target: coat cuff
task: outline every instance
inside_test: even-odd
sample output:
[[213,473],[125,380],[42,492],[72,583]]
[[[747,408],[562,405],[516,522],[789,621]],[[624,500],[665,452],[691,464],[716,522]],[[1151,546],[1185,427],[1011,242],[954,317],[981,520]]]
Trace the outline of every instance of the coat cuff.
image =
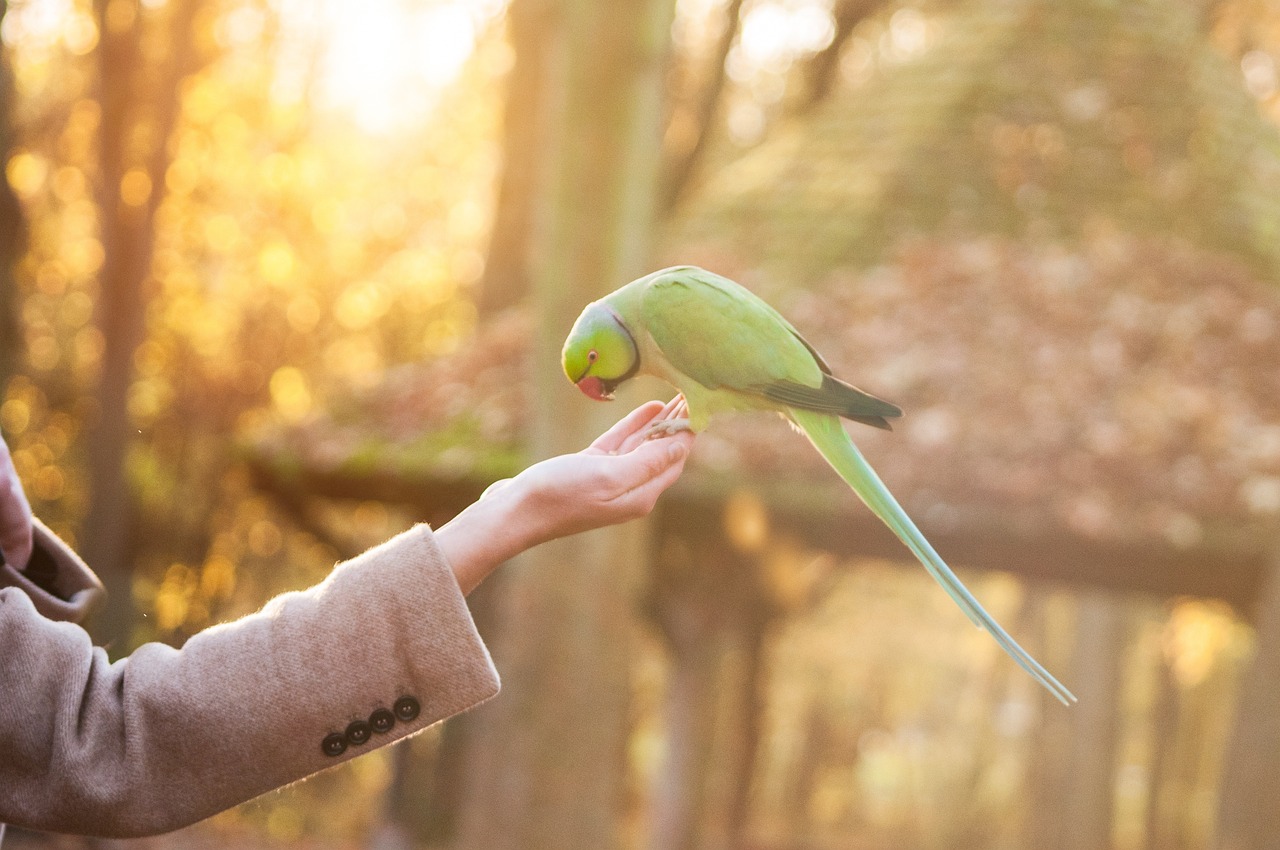
[[[358,670],[375,671],[391,658],[399,661],[389,668],[401,670],[390,682],[384,677],[348,680],[349,695],[326,712],[327,722],[315,731],[313,769],[328,767],[407,736],[495,696],[501,687],[498,673],[472,618],[453,571],[428,525],[418,525],[338,568],[317,590],[321,601],[342,586],[343,613],[332,613],[356,625],[373,618],[381,620],[386,633],[381,640],[362,640],[354,635],[343,646]],[[386,735],[375,720],[389,709],[398,720]],[[352,733],[352,724],[370,723],[375,732],[365,740]],[[364,633],[372,632],[367,625],[358,627]]]
[[105,598],[105,591],[101,582],[82,560],[38,518],[33,523],[33,550],[31,559],[25,571],[19,571],[7,563],[0,563],[0,587],[12,586],[21,590],[29,597],[40,614],[51,620],[83,623]]

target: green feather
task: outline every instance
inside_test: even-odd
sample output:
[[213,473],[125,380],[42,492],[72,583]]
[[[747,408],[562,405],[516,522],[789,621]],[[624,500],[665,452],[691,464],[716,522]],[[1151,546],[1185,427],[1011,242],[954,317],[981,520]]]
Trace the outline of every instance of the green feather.
[[1077,698],[1016,642],[982,606],[938,554],[889,491],[834,416],[792,409],[791,417],[828,462],[867,505],[906,545],[934,578],[974,623],[989,632],[1003,649],[1025,670],[1065,705],[1075,702]]
[[643,278],[617,292],[621,315],[638,311],[635,321],[649,332],[662,356],[679,372],[709,391],[726,390],[733,392],[733,400],[721,398],[718,407],[763,408],[799,407],[828,412],[880,428],[890,428],[885,418],[901,416],[900,408],[835,378],[828,364],[785,318],[760,298],[734,282],[695,267],[676,267]]
[[782,316],[762,300],[737,284],[698,269],[682,268],[653,278],[643,290],[642,322],[672,364],[708,389],[726,388],[741,391],[775,381],[786,380],[817,387],[824,372],[808,346]]

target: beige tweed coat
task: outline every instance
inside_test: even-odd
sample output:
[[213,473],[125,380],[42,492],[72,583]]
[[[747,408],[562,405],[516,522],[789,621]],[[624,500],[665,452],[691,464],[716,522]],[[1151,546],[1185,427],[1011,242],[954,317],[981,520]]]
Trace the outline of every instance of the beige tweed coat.
[[318,587],[273,598],[259,613],[200,632],[179,649],[148,643],[114,664],[77,624],[102,592],[97,578],[69,548],[37,521],[36,552],[25,574],[0,565],[0,821],[32,829],[121,837],[167,832],[412,734],[496,694],[500,683],[450,568],[427,526],[418,526],[336,568]]

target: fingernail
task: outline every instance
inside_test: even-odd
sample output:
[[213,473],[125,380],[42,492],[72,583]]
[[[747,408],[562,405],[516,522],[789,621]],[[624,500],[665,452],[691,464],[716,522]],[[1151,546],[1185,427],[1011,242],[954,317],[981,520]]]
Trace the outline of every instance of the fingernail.
[[667,454],[669,462],[673,463],[678,461],[685,455],[686,449],[682,444],[674,443],[668,447]]

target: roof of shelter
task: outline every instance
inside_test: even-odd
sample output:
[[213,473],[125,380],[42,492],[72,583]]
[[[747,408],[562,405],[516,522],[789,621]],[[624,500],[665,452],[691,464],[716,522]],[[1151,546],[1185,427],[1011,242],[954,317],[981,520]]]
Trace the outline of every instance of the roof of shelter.
[[1242,85],[1241,75],[1198,31],[1190,6],[1150,0],[1114,4],[1072,0],[1011,0],[965,4],[932,19],[910,56],[884,52],[814,109],[772,133],[756,147],[715,169],[670,227],[670,243],[683,247],[707,238],[731,247],[739,258],[802,284],[836,266],[880,261],[903,235],[952,231],[1074,239],[1101,225],[1131,232],[1175,235],[1208,249],[1235,254],[1269,277],[1280,277],[1280,138]]

